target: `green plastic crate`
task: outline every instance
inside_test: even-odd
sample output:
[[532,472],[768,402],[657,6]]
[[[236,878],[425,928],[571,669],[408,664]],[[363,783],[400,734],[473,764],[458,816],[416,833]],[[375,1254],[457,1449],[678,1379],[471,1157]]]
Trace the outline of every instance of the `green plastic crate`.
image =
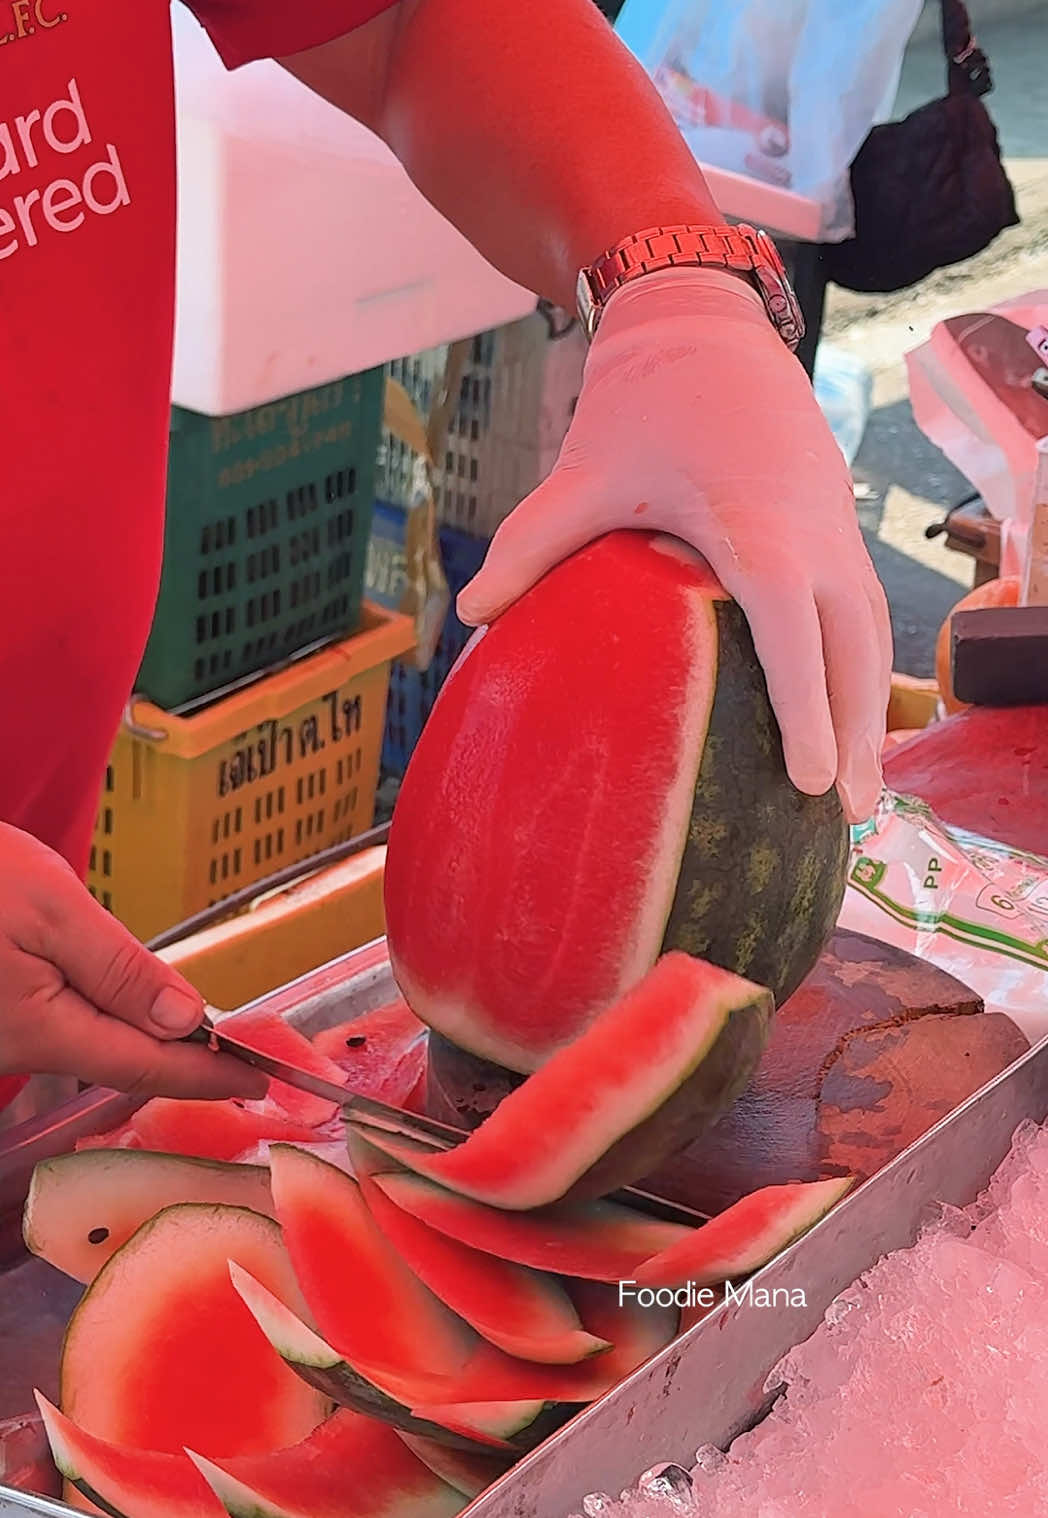
[[214,418],[175,407],[172,411],[163,574],[156,613],[135,688],[167,711],[181,707],[284,660],[326,638],[349,634],[358,628],[374,497],[374,478],[384,390],[384,371],[376,369],[231,416]]

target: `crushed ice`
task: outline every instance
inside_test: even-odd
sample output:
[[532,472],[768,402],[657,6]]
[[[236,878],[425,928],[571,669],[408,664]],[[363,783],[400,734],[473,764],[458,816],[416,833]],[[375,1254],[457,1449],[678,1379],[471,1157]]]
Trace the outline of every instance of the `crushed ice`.
[[694,1467],[655,1465],[618,1499],[595,1493],[583,1501],[584,1518],[740,1518],[883,1518],[886,1513],[914,1518],[1022,1518],[1048,1513],[1048,1450],[1044,1411],[1048,1406],[1048,1129],[1027,1121],[1017,1130],[1011,1150],[981,1196],[967,1208],[938,1207],[914,1247],[886,1256],[834,1300],[815,1334],[784,1357],[767,1381],[787,1388],[762,1423],[735,1440],[728,1454],[709,1445],[696,1452]]

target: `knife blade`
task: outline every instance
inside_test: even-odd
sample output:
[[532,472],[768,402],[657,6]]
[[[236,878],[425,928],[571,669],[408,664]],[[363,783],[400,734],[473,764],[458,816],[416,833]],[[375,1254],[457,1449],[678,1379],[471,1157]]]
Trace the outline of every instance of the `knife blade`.
[[186,1041],[201,1044],[234,1057],[295,1088],[329,1101],[341,1109],[344,1117],[404,1137],[445,1149],[459,1144],[468,1136],[467,1132],[424,1116],[406,1112],[333,1083],[272,1056],[254,1049],[227,1033],[208,1016]]
[[[255,1050],[227,1033],[207,1015],[201,1024],[185,1041],[200,1044],[238,1059],[297,1089],[330,1101],[341,1109],[342,1118],[441,1150],[452,1149],[469,1137],[467,1131],[417,1113],[409,1113],[325,1080],[277,1058]],[[690,1227],[699,1226],[708,1220],[707,1216],[685,1205],[632,1186],[613,1192],[608,1199],[656,1218]]]

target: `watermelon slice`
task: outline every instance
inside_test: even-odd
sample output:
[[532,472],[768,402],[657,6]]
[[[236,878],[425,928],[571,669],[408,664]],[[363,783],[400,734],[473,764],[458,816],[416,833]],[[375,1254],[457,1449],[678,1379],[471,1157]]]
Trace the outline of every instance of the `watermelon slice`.
[[478,1203],[407,1171],[389,1171],[375,1177],[375,1182],[392,1202],[425,1224],[470,1247],[513,1262],[554,1273],[612,1283],[631,1277],[640,1263],[691,1237],[693,1229],[654,1218],[609,1201],[580,1204],[560,1204],[526,1213],[512,1213]]
[[341,1067],[348,1085],[355,1092],[402,1108],[411,1099],[425,1077],[428,1031],[403,1000],[399,999],[318,1034],[312,1041],[314,1049]]
[[122,1445],[164,1453],[179,1453],[187,1445],[215,1457],[268,1452],[295,1443],[324,1419],[327,1400],[296,1377],[273,1352],[230,1284],[228,1260],[237,1259],[295,1311],[306,1311],[275,1221],[246,1210],[216,1205],[185,1204],[167,1208],[139,1229],[98,1274],[73,1314],[66,1333],[61,1366],[61,1403],[65,1414],[87,1432]]
[[385,1426],[350,1412],[338,1411],[299,1444],[275,1453],[227,1459],[219,1465],[188,1453],[168,1454],[130,1449],[85,1433],[36,1393],[55,1461],[62,1474],[89,1500],[124,1518],[223,1518],[226,1513],[249,1518],[450,1518],[463,1507],[459,1490],[440,1479]]
[[634,1276],[637,1286],[675,1287],[691,1281],[697,1287],[735,1280],[760,1268],[818,1222],[854,1184],[852,1176],[814,1182],[769,1186],[746,1196],[681,1241],[637,1267]]
[[421,1435],[399,1432],[398,1435],[412,1452],[437,1476],[464,1496],[472,1500],[488,1488],[508,1470],[512,1463],[511,1459],[494,1453],[460,1451]]
[[394,1430],[350,1411],[337,1412],[298,1447],[265,1459],[211,1462],[190,1452],[190,1457],[232,1518],[451,1518],[466,1506],[458,1489],[444,1480],[405,1446]]
[[778,729],[745,616],[699,557],[677,540],[632,530],[609,534],[562,562],[497,619],[454,668],[420,737],[399,794],[388,847],[384,891],[390,954],[397,983],[415,1013],[456,1045],[513,1070],[530,1073],[573,1039],[644,976],[664,951],[681,948],[769,987],[780,1004],[811,970],[837,917],[845,887],[849,835],[835,794],[803,796],[788,781]]
[[[253,1049],[338,1086],[347,1084],[345,1072],[281,1017],[265,1011],[245,1011],[221,1019],[222,1030]],[[274,1079],[270,1083],[268,1097],[289,1119],[310,1127],[318,1127],[330,1121],[339,1110],[334,1103]]]
[[316,1130],[274,1111],[252,1110],[234,1100],[203,1101],[154,1098],[148,1102],[122,1127],[103,1134],[78,1140],[76,1150],[128,1148],[218,1160],[232,1160],[264,1141],[311,1142],[317,1139]]
[[337,1404],[391,1424],[395,1429],[420,1434],[468,1451],[481,1447],[520,1452],[532,1447],[564,1418],[551,1418],[544,1401],[490,1403],[475,1412],[469,1434],[456,1434],[436,1420],[429,1421],[413,1413],[409,1403],[425,1393],[437,1397],[448,1385],[416,1377],[413,1389],[390,1371],[365,1371],[351,1364],[249,1274],[234,1264],[230,1266],[231,1281],[272,1347],[295,1373]]
[[417,1147],[391,1135],[366,1134],[386,1154],[427,1177],[476,1200],[514,1211],[539,1207],[570,1195],[583,1199],[598,1196],[627,1180],[636,1180],[716,1118],[745,1086],[764,1046],[773,1009],[770,992],[682,952],[665,955],[635,987],[509,1095],[462,1145],[444,1153],[420,1157]]
[[168,1206],[183,1203],[222,1203],[273,1216],[268,1171],[262,1168],[131,1149],[106,1150],[94,1149],[41,1161],[34,1169],[23,1217],[23,1237],[29,1251],[80,1282],[90,1283],[110,1258],[140,1226]]
[[271,1183],[276,1211],[296,1276],[320,1333],[352,1365],[386,1369],[398,1379],[431,1381],[462,1369],[476,1349],[476,1335],[415,1276],[375,1222],[355,1180],[310,1154],[287,1146],[274,1146],[271,1155]]
[[469,1248],[427,1227],[388,1199],[371,1177],[373,1155],[381,1166],[384,1157],[354,1135],[350,1136],[350,1156],[365,1202],[381,1230],[415,1274],[443,1302],[467,1322],[485,1339],[512,1355],[539,1362],[570,1365],[611,1348],[609,1343],[585,1332],[567,1294],[554,1278]]

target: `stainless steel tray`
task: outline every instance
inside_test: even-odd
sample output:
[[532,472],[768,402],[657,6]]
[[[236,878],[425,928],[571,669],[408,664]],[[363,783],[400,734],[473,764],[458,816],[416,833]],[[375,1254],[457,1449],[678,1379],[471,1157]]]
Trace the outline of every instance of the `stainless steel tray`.
[[[470,1505],[469,1518],[562,1518],[578,1510],[587,1491],[619,1492],[655,1461],[678,1460],[687,1465],[698,1445],[725,1444],[764,1415],[770,1402],[763,1387],[783,1353],[813,1332],[831,1299],[886,1252],[910,1244],[934,1201],[964,1206],[978,1194],[1005,1155],[1016,1125],[1026,1117],[1042,1122],[1048,1114],[1048,1040],[975,1095],[836,1208],[831,1215],[754,1279],[766,1288],[804,1289],[806,1306],[765,1310],[740,1303],[725,1305],[561,1430]],[[390,998],[393,984],[381,941],[332,963],[259,1001],[310,1033],[360,1014]],[[120,1121],[120,1100],[92,1092],[54,1115],[41,1131],[0,1152],[0,1193],[10,1197],[25,1183],[35,1159],[71,1148],[76,1137]],[[18,1364],[33,1345],[40,1367],[49,1351],[57,1361],[58,1341],[38,1315],[20,1314],[14,1342],[0,1338],[3,1362]],[[0,1488],[0,1514],[70,1515],[66,1506]],[[0,1277],[0,1303],[15,1277]],[[20,1412],[30,1405],[31,1381],[26,1387]],[[54,1302],[55,1273],[47,1271]],[[46,1271],[35,1263],[22,1269]]]

